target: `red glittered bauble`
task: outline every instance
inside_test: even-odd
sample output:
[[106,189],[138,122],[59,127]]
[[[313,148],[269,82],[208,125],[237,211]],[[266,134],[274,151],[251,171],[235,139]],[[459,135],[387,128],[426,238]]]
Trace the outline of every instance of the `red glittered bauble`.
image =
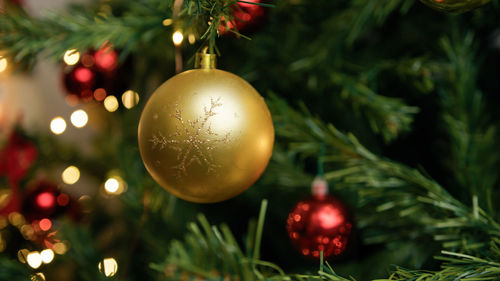
[[287,221],[287,229],[291,241],[298,250],[306,257],[319,258],[322,250],[325,258],[334,256],[338,256],[344,252],[349,242],[352,231],[353,224],[346,206],[341,201],[334,197],[327,195],[316,195],[298,203],[289,215]]
[[63,82],[70,101],[76,100],[81,101],[92,101],[90,100],[103,101],[109,95],[113,95],[120,96],[123,92],[127,90],[125,82],[127,79],[123,77],[125,70],[118,65],[118,53],[110,47],[103,47],[98,50],[90,50],[82,54],[75,51],[72,54],[69,50],[65,57],[65,61],[63,69]]
[[225,34],[229,32],[228,29],[234,29],[240,32],[247,32],[255,28],[260,25],[265,17],[266,12],[266,8],[257,4],[264,2],[260,0],[245,0],[249,3],[240,2],[232,6],[233,15],[232,19],[228,20],[223,19],[222,23],[219,27],[219,31],[221,34]]

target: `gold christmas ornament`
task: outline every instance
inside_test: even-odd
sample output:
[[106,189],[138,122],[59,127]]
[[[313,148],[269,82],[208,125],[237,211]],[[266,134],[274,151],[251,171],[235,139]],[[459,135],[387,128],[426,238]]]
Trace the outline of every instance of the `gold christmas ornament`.
[[144,164],[151,175],[161,186],[174,195],[184,200],[201,203],[210,203],[222,201],[234,197],[249,188],[260,176],[265,169],[271,156],[274,142],[274,130],[270,113],[263,99],[251,85],[241,78],[228,72],[215,69],[215,55],[199,54],[197,58],[197,65],[200,69],[189,70],[174,76],[162,84],[153,94],[147,103],[141,116],[138,131],[139,148]]
[[466,12],[487,4],[491,0],[420,0],[421,2],[434,9],[442,12],[453,13],[461,13]]

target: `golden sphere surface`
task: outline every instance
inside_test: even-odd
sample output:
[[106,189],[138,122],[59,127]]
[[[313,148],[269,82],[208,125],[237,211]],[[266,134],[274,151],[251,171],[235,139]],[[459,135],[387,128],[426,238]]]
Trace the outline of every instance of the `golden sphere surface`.
[[140,119],[138,131],[139,148],[144,164],[151,175],[161,186],[174,195],[184,200],[201,203],[210,203],[222,201],[234,197],[249,188],[263,173],[271,156],[274,142],[274,130],[270,113],[263,99],[253,87],[240,77],[225,71],[214,69],[196,69],[183,72],[166,81],[156,90],[146,104]]

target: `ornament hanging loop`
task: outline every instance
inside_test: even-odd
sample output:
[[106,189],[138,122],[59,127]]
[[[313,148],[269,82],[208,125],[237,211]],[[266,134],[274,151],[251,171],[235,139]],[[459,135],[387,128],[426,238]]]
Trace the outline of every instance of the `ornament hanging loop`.
[[195,60],[195,68],[198,69],[215,69],[216,67],[216,55],[207,53],[208,49],[208,47],[204,47],[201,52],[196,53]]

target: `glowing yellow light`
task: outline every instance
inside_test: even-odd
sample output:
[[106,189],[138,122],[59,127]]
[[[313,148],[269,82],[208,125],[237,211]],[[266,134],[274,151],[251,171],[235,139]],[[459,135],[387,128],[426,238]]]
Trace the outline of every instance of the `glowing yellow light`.
[[0,73],[5,71],[7,69],[8,63],[7,59],[1,56],[0,57]]
[[45,281],[46,279],[44,274],[40,272],[36,273],[35,275],[31,275],[31,281]]
[[67,250],[67,246],[63,243],[62,242],[58,242],[53,245],[53,251],[57,254],[61,255],[65,254]]
[[118,191],[120,183],[119,182],[116,178],[109,178],[105,183],[104,185],[105,189],[108,193],[114,193]]
[[54,258],[54,252],[50,249],[46,249],[42,251],[41,252],[40,254],[42,262],[46,264],[51,263]]
[[75,127],[80,128],[84,127],[87,123],[88,121],[88,117],[87,113],[83,110],[79,109],[81,110],[77,110],[72,113],[70,118],[71,122]]
[[196,42],[196,38],[194,34],[189,34],[188,37],[188,41],[190,44],[194,44]]
[[182,33],[183,32],[177,31],[175,31],[172,36],[172,40],[175,46],[177,46],[181,45],[182,41],[183,41],[184,37]]
[[139,95],[138,93],[131,90],[127,90],[127,91],[123,93],[122,98],[122,102],[125,108],[130,109],[139,103]]
[[115,275],[118,269],[118,265],[115,259],[113,258],[105,258],[103,261],[99,262],[98,267],[99,271],[103,273],[106,277],[111,277]]
[[79,62],[80,57],[80,53],[75,49],[71,49],[66,51],[63,58],[64,62],[68,65],[74,65]]
[[50,124],[50,128],[53,133],[57,135],[61,134],[65,131],[66,127],[66,123],[64,119],[61,117],[57,117],[53,118]]
[[165,19],[165,21],[164,19],[162,23],[164,26],[168,26],[172,24],[173,22],[173,20],[171,19]]
[[80,172],[78,168],[74,166],[68,166],[63,172],[61,176],[64,183],[71,185],[75,183],[79,180],[80,176]]
[[118,109],[119,105],[117,98],[114,96],[109,96],[104,99],[104,106],[107,111],[112,112],[116,111]]
[[24,225],[20,228],[20,231],[24,238],[28,240],[32,240],[34,238],[35,234],[35,232],[32,226],[28,224]]
[[27,256],[26,260],[29,266],[35,269],[39,267],[42,263],[42,258],[39,252],[35,251],[36,252],[30,252]]

